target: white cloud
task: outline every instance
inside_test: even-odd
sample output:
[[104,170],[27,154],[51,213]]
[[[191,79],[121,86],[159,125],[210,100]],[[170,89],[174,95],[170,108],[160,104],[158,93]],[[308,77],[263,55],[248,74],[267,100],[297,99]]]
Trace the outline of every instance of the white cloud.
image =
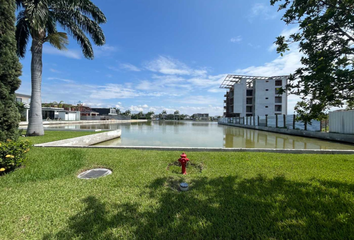
[[118,49],[117,47],[106,44],[102,46],[95,46],[93,47],[94,55],[97,57],[106,57],[111,55],[115,52],[119,50]]
[[51,68],[49,70],[52,72],[56,73],[60,73],[62,72],[55,69]]
[[82,54],[81,53],[80,51],[76,50],[68,50],[70,49],[64,50],[59,50],[53,47],[48,45],[44,45],[43,49],[43,53],[47,54],[56,55],[62,56],[75,59],[81,59]]
[[137,89],[147,91],[160,91],[166,93],[175,93],[179,91],[179,89],[185,88],[189,88],[192,87],[187,84],[185,84],[185,80],[183,77],[172,75],[162,75],[164,76],[157,75],[153,75],[152,77],[153,81],[147,80],[141,80],[137,86],[136,87]]
[[69,83],[73,83],[76,81],[73,80],[61,78],[53,77],[49,77],[46,79],[51,80],[57,80]]
[[248,43],[247,45],[254,49],[258,49],[262,46],[258,45],[255,45],[251,43]]
[[191,69],[187,67],[184,63],[180,62],[177,60],[170,57],[160,56],[158,58],[145,64],[146,69],[153,72],[158,72],[163,74],[182,75],[189,75],[191,70]]
[[207,73],[207,71],[203,69],[192,69],[182,62],[167,56],[159,56],[158,58],[146,63],[145,68],[150,71],[168,75],[202,75]]
[[135,105],[130,106],[129,110],[130,109],[132,112],[146,112],[144,113],[148,112],[148,110],[149,106],[145,104],[144,105],[140,105],[134,106]]
[[203,77],[195,77],[188,80],[188,82],[189,82],[195,86],[197,86],[203,88],[214,86],[219,86],[222,82],[223,80],[226,76],[226,74],[222,74],[218,75],[211,75]]
[[108,69],[119,72],[121,70],[119,68],[112,66],[107,66]]
[[216,87],[208,89],[208,92],[215,93],[225,93],[226,91],[226,89],[222,89]]
[[252,21],[254,18],[259,17],[260,17],[265,20],[275,19],[278,15],[277,8],[275,7],[270,6],[270,4],[258,3],[257,3],[252,6],[250,14],[248,16],[249,21]]
[[133,65],[128,63],[123,63],[125,64],[120,64],[120,68],[123,69],[130,71],[138,72],[141,71],[139,68]]
[[238,43],[242,41],[242,37],[241,36],[237,36],[232,38],[231,37],[230,42],[234,43]]
[[140,94],[133,89],[123,87],[122,85],[118,84],[109,84],[102,86],[98,86],[96,90],[91,90],[91,93],[90,98],[97,99],[112,99],[127,98],[131,98],[139,96]]
[[299,52],[298,48],[293,48],[290,52],[286,53],[283,57],[280,56],[275,59],[260,66],[253,66],[243,69],[236,69],[235,74],[247,75],[258,76],[269,76],[284,75],[288,75],[294,72],[297,68],[301,67],[301,63],[300,60],[303,54]]

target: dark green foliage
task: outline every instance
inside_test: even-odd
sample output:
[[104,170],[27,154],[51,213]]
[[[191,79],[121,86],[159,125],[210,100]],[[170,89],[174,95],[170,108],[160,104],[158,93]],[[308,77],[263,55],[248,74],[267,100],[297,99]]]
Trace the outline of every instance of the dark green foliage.
[[25,161],[27,157],[26,158],[26,154],[30,149],[30,143],[27,141],[13,141],[9,140],[5,142],[0,142],[0,174],[5,173],[3,172],[8,172],[22,165]]
[[18,77],[21,75],[21,65],[16,54],[15,27],[15,2],[11,0],[0,0],[0,141],[4,141],[7,139],[15,140],[18,136],[18,126],[20,119],[20,115],[16,106],[15,99],[15,92],[19,87],[21,82]]
[[289,49],[289,44],[295,42],[299,43],[299,47],[304,56],[301,60],[303,67],[299,68],[290,77],[290,82],[288,86],[292,93],[296,94],[301,96],[302,100],[298,105],[299,114],[305,114],[304,119],[321,119],[325,116],[323,113],[331,107],[341,107],[346,102],[350,102],[354,100],[354,71],[353,67],[354,41],[354,1],[350,0],[315,0],[311,1],[305,0],[287,0],[283,1],[279,0],[270,0],[272,5],[280,1],[279,10],[286,9],[282,19],[286,24],[299,24],[300,31],[291,35],[288,40],[283,36],[278,37],[276,43],[278,46],[277,51],[282,54]]

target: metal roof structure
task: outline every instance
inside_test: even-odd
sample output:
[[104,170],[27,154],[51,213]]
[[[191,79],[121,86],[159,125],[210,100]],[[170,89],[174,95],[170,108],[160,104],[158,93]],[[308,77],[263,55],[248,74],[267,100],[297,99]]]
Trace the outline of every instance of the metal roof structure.
[[224,88],[229,89],[233,87],[235,85],[233,84],[239,83],[242,79],[246,79],[246,85],[247,83],[248,87],[252,87],[253,85],[253,80],[260,80],[275,79],[279,79],[283,78],[288,77],[287,75],[279,76],[272,76],[268,77],[260,76],[256,76],[238,75],[234,75],[228,74],[225,78],[223,82],[221,84],[219,88]]

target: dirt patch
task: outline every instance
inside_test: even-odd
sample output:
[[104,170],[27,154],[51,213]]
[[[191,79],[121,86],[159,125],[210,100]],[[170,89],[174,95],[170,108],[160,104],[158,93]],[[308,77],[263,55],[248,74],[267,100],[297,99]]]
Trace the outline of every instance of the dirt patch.
[[[187,167],[187,174],[189,168],[193,168],[199,172],[202,173],[202,172],[205,168],[205,166],[202,162],[200,163],[189,162],[191,161],[187,162],[186,169]],[[172,166],[174,166],[181,167],[181,163],[179,161],[175,161],[169,164],[168,165],[166,169],[168,172]]]
[[164,184],[164,187],[171,189],[171,190],[181,192],[180,188],[179,187],[180,183],[184,182],[189,184],[189,189],[193,188],[193,184],[188,177],[182,176],[171,176],[167,178]]

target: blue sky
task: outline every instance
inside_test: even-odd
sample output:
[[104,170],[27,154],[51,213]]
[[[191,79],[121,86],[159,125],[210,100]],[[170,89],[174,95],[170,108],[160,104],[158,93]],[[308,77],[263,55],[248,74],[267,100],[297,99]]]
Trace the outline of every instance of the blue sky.
[[[123,111],[127,110],[159,113],[163,110],[170,112],[177,110],[188,115],[199,112],[208,112],[212,115],[222,115],[225,89],[220,89],[219,86],[226,74],[241,74],[262,76],[285,75],[294,71],[300,64],[301,55],[295,45],[283,58],[277,54],[273,44],[276,37],[281,34],[288,35],[296,30],[296,25],[287,26],[280,19],[283,12],[277,13],[277,7],[270,6],[269,1],[201,0],[108,0],[102,1],[92,0],[107,16],[107,23],[102,25],[106,38],[106,44],[101,47],[94,46],[95,60],[85,59],[78,44],[71,38],[67,51],[58,51],[46,43],[43,52],[42,102],[62,101],[73,104],[80,102],[92,107],[118,107]],[[18,92],[30,95],[30,67],[31,55],[29,50],[25,58],[20,60],[23,66],[22,84]],[[288,110],[291,114],[298,98],[289,96]]]

